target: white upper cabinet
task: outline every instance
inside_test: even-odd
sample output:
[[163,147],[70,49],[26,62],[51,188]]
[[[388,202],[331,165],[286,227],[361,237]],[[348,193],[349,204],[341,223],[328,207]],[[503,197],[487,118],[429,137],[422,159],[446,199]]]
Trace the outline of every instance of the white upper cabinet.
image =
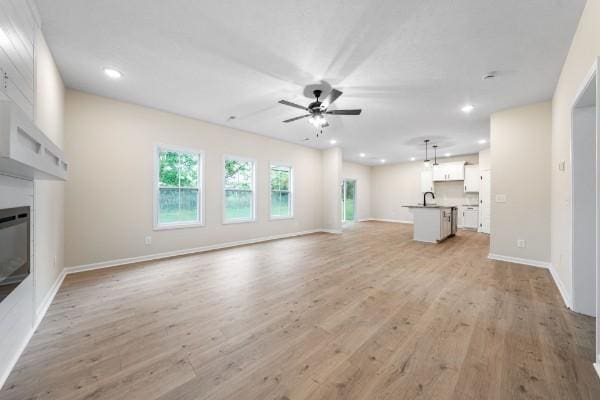
[[438,165],[434,165],[432,168],[432,175],[433,181],[445,181],[446,179],[446,170],[441,163]]
[[479,171],[479,165],[466,165],[464,168],[464,192],[479,192],[480,190],[481,179]]
[[14,101],[32,120],[34,115],[34,96],[35,80],[34,76],[35,34],[39,27],[39,18],[34,7],[29,0],[0,0],[0,98],[4,97]]
[[431,169],[428,169],[421,172],[421,191],[422,193],[429,192],[433,192],[433,173]]
[[459,161],[457,162],[453,162],[443,163],[433,167],[433,181],[459,181],[465,179],[465,161]]

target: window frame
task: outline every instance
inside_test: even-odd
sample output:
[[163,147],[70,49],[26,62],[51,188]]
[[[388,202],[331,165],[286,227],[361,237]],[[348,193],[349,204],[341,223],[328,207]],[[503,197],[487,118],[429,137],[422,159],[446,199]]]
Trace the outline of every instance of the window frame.
[[[224,225],[246,223],[253,223],[257,221],[257,184],[256,179],[257,175],[256,171],[258,166],[256,160],[252,158],[230,155],[223,155],[221,166],[222,174],[221,184],[222,186],[222,198],[221,202],[222,214],[222,224]],[[252,173],[252,217],[249,219],[226,219],[226,185],[225,180],[226,176],[225,167],[225,163],[227,160],[231,160],[243,162],[250,162],[253,164]]]
[[[153,156],[154,160],[153,195],[153,231],[190,228],[201,227],[205,227],[205,202],[204,183],[205,155],[204,151],[185,146],[171,145],[160,143],[155,143]],[[160,170],[159,165],[160,151],[169,151],[190,153],[198,155],[200,159],[198,165],[198,182],[197,186],[198,192],[198,208],[199,218],[197,222],[189,222],[159,223],[159,174]]]
[[[269,192],[269,220],[281,220],[294,219],[295,192],[294,187],[294,167],[290,163],[280,162],[275,162],[271,161],[269,164],[268,176]],[[284,167],[289,168],[290,172],[289,183],[288,185],[290,215],[288,216],[272,216],[272,193],[271,172],[273,167]]]

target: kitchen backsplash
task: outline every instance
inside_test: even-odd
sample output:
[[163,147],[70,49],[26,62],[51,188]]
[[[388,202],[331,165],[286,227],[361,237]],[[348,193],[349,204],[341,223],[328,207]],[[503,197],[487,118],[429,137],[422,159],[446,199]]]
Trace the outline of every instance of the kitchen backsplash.
[[436,198],[436,203],[440,205],[458,206],[463,205],[477,205],[479,200],[478,193],[464,193],[464,181],[452,181],[450,182],[434,182],[434,190]]

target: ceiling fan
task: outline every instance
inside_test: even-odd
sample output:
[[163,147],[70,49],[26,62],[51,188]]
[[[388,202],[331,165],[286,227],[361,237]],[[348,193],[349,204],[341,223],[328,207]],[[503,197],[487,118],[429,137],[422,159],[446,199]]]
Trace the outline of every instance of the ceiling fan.
[[301,109],[308,112],[308,114],[303,115],[285,120],[282,122],[287,123],[309,117],[309,122],[318,129],[330,126],[324,117],[324,114],[337,115],[360,115],[362,110],[361,109],[339,110],[328,110],[328,107],[340,97],[344,93],[334,88],[323,101],[318,100],[321,97],[322,91],[317,89],[312,92],[317,100],[311,103],[306,107],[284,100],[280,100],[279,103],[285,105]]

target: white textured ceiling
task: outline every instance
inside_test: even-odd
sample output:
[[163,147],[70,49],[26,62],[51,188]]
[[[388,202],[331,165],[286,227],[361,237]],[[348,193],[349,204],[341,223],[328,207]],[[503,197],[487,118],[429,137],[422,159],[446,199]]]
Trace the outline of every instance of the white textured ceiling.
[[[479,151],[478,140],[489,137],[489,113],[505,108],[550,99],[586,0],[317,0],[198,1],[194,0],[114,0],[92,1],[70,0],[38,0],[45,34],[67,86],[81,90],[319,148],[329,147],[330,138],[337,139],[346,159],[375,164],[381,157],[391,162],[423,157],[422,139],[429,138],[440,145],[440,153],[464,154]],[[305,87],[322,80],[345,93],[335,104],[339,108],[363,108],[362,116],[328,116],[331,125],[318,140],[307,119],[284,125],[281,121],[303,112],[277,103],[280,98],[308,105]],[[105,65],[121,70],[124,78],[112,82],[101,73]],[[477,106],[473,113],[467,116],[459,110],[467,102]],[[490,71],[498,71],[497,79],[484,81],[481,76]],[[364,159],[358,157],[359,152],[367,153]]]

